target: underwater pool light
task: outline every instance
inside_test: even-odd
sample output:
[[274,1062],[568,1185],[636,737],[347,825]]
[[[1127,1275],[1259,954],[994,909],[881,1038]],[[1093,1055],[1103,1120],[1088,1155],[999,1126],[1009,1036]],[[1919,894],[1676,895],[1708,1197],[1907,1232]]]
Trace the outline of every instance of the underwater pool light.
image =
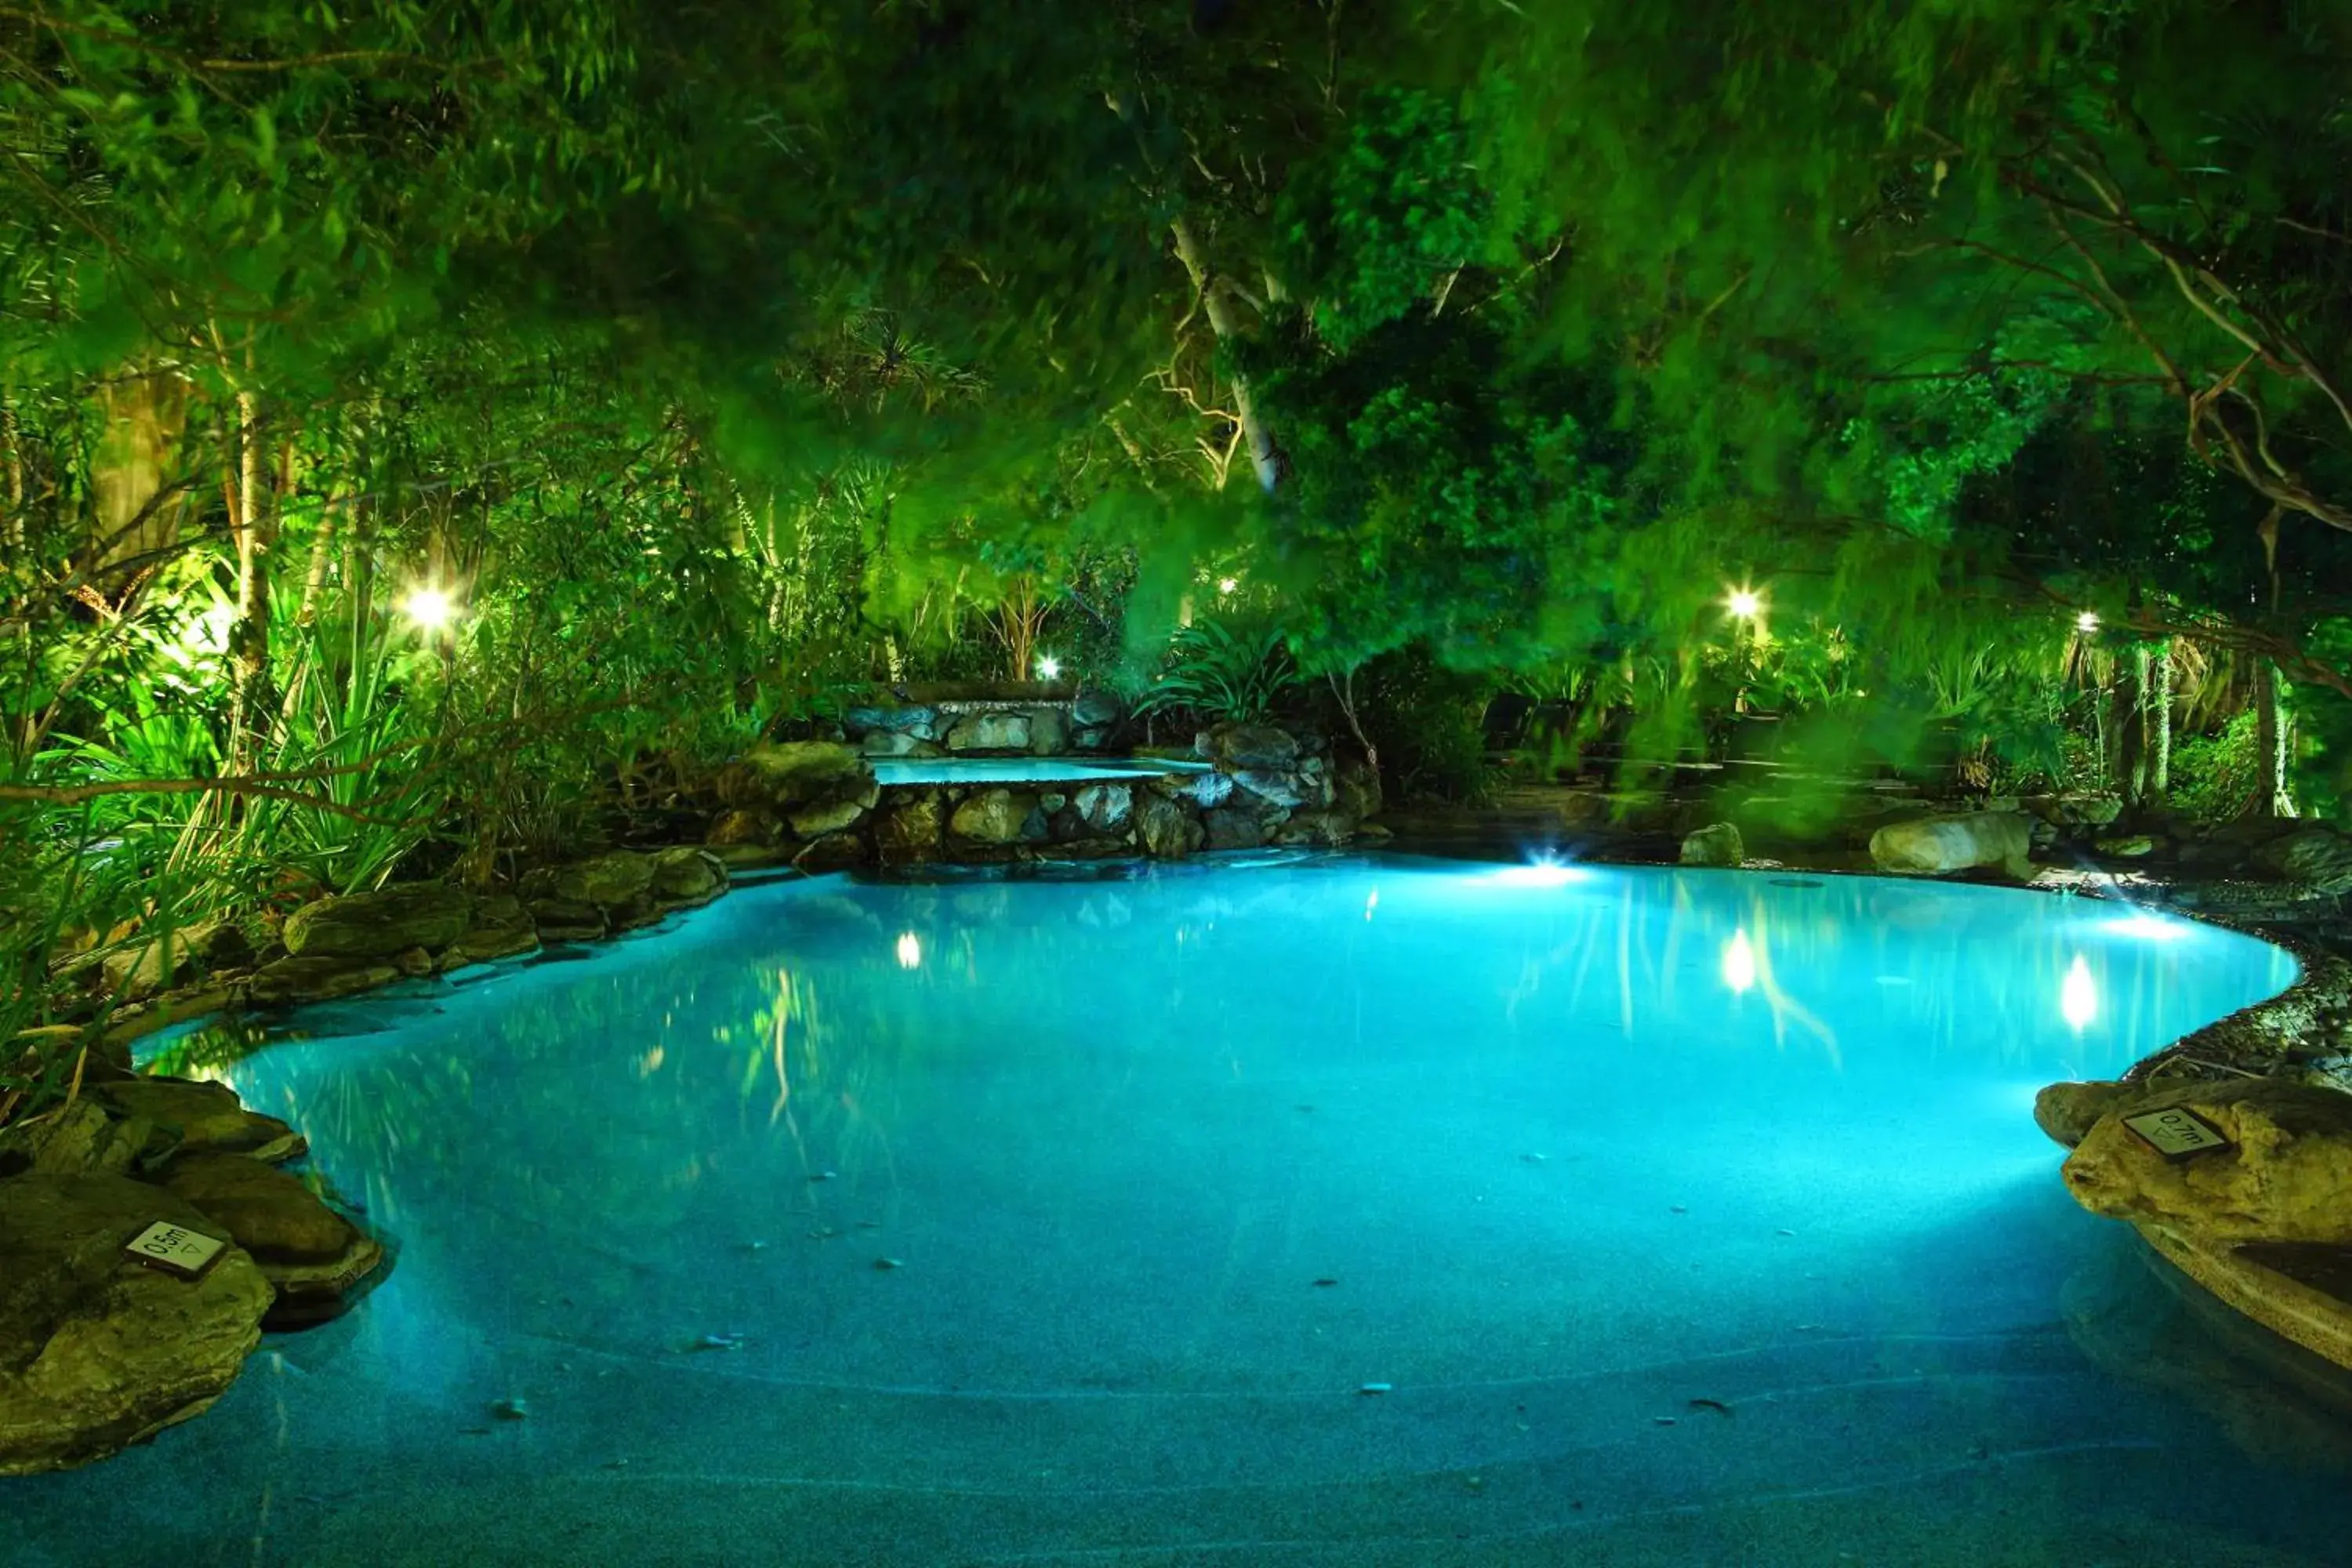
[[895,948],[897,961],[901,969],[913,970],[922,963],[923,954],[920,940],[915,932],[908,931],[900,933],[897,939]]
[[2153,941],[2178,941],[2189,936],[2190,929],[2185,922],[2171,921],[2143,913],[2130,915],[2105,922],[2105,929],[2118,935]]
[[2084,958],[2078,953],[2062,983],[2060,1007],[2062,1016],[2069,1026],[2079,1034],[2095,1019],[2098,1009],[2095,985]]
[[1742,928],[1736,931],[1725,948],[1721,963],[1721,973],[1726,984],[1736,994],[1744,994],[1756,985],[1758,975],[1758,965],[1755,952],[1746,930]]
[[1491,874],[1491,879],[1506,885],[1537,887],[1559,887],[1581,879],[1584,874],[1580,869],[1547,857],[1540,857],[1527,865],[1502,868]]

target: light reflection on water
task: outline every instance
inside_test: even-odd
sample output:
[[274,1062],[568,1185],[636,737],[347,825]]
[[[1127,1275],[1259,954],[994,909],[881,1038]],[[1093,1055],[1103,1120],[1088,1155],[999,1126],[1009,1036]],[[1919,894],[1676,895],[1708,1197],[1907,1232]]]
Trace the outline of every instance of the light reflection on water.
[[[808,1542],[813,1561],[958,1561],[983,1520],[1001,1551],[1261,1539],[1273,1515],[1306,1561],[1343,1562],[1379,1542],[1532,1539],[1601,1531],[1634,1563],[1717,1560],[1668,1519],[1716,1519],[1749,1562],[1796,1563],[1843,1529],[1866,1561],[1982,1561],[2023,1539],[2206,1540],[2289,1563],[2352,1512],[2229,1441],[2269,1394],[2238,1386],[2222,1415],[2134,1388],[2135,1347],[2179,1345],[2116,1307],[2155,1300],[2112,1228],[2071,1208],[2029,1109],[2041,1082],[2103,1074],[2292,980],[2286,955],[2232,932],[2117,917],[2114,907],[1974,888],[1583,868],[1540,878],[1395,858],[1322,858],[1290,866],[922,885],[795,884],[740,892],[668,933],[425,998],[319,1010],[320,1038],[226,1063],[241,1091],[310,1131],[319,1163],[405,1247],[394,1278],[343,1324],[283,1344],[284,1373],[248,1379],[207,1419],[100,1473],[118,1506],[199,1482],[237,1521],[268,1514],[266,1562],[425,1561],[490,1516],[580,1539],[702,1539],[719,1475],[731,1507]],[[320,1467],[358,1477],[391,1540],[288,1502]],[[19,1489],[36,1543],[61,1538],[98,1483],[77,1476]],[[535,1413],[516,1430],[482,1426],[485,1402],[519,1394]],[[2231,1489],[2271,1500],[2258,1527],[2202,1500]]]

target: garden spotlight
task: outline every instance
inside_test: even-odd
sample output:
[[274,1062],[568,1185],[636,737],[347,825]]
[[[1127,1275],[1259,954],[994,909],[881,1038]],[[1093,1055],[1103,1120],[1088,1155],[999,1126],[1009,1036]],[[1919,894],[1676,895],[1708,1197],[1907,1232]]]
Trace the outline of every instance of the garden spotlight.
[[2085,610],[2078,614],[2075,619],[2075,628],[2079,634],[2086,636],[2096,632],[2101,626],[2100,618],[2095,612]]
[[1051,655],[1042,657],[1037,660],[1035,668],[1038,678],[1042,680],[1050,682],[1057,679],[1061,672],[1061,662]]
[[455,606],[447,595],[440,589],[426,586],[415,589],[402,601],[401,611],[421,630],[428,635],[445,628],[454,616]]
[[1760,596],[1751,589],[1744,587],[1731,590],[1727,596],[1727,605],[1730,614],[1736,618],[1752,620],[1759,616],[1763,607]]

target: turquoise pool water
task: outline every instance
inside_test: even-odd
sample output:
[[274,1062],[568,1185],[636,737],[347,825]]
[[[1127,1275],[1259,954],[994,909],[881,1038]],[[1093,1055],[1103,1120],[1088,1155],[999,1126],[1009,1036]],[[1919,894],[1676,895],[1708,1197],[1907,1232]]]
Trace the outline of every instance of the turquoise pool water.
[[888,785],[1111,781],[1211,771],[1212,764],[1199,761],[1059,756],[1055,757],[943,757],[928,759],[895,758],[872,759],[870,764],[879,783]]
[[667,931],[438,994],[315,1010],[308,1031],[226,1068],[247,1097],[308,1129],[318,1160],[403,1249],[389,1281],[341,1322],[271,1342],[213,1413],[101,1468],[0,1485],[17,1568],[70,1563],[2076,1564],[2341,1564],[2352,1429],[2184,1312],[2122,1230],[2074,1209],[2029,1110],[2040,1083],[2102,1073],[2293,978],[2276,950],[2221,931],[2134,920],[2116,906],[1969,887],[1655,869],[1549,875],[1418,860],[1339,858],[922,886],[799,881],[741,891]]

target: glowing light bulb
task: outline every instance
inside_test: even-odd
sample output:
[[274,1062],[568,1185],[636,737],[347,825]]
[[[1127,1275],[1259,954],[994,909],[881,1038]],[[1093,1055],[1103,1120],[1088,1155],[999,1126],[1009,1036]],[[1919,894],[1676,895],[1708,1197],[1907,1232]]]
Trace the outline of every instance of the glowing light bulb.
[[1052,681],[1059,677],[1062,668],[1059,660],[1049,655],[1040,658],[1036,662],[1035,669],[1039,679],[1045,681]]
[[2085,610],[2078,614],[2075,619],[2075,628],[2079,634],[2087,635],[2095,633],[2101,626],[2101,619],[2095,612]]
[[2078,953],[2062,983],[2060,1007],[2062,1016],[2070,1026],[2079,1034],[2096,1017],[2098,1008],[2095,985],[2084,958]]
[[1732,590],[1727,597],[1727,606],[1733,616],[1742,619],[1755,619],[1762,611],[1761,596],[1750,589],[1745,587]]
[[918,935],[910,931],[902,932],[898,936],[895,946],[897,962],[901,968],[910,970],[917,968],[921,964],[923,957],[922,946]]
[[1758,973],[1757,959],[1748,933],[1742,928],[1736,931],[1725,948],[1721,963],[1722,976],[1727,986],[1737,994],[1744,994],[1756,984]]
[[446,593],[437,588],[424,585],[411,591],[401,603],[402,613],[420,629],[429,633],[440,630],[447,625],[454,616],[455,606]]

